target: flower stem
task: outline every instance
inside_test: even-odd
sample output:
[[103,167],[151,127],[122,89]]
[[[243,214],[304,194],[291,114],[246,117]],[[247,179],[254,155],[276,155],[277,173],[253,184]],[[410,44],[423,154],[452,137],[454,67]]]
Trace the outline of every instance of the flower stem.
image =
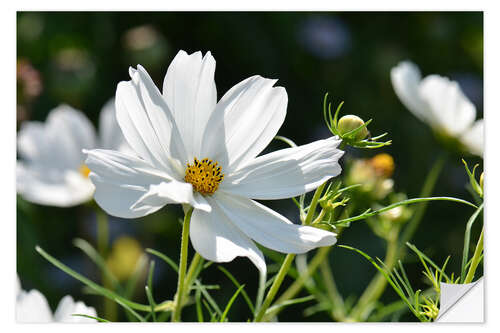
[[177,292],[175,298],[175,306],[171,321],[176,322],[180,321],[181,312],[183,303],[182,299],[184,294],[185,280],[187,264],[188,249],[189,237],[189,233],[190,221],[193,210],[192,206],[186,213],[184,219],[182,231],[181,245],[180,258],[178,280]]
[[481,260],[481,254],[483,250],[483,242],[484,226],[481,232],[480,237],[473,256],[470,267],[465,279],[464,283],[471,283],[474,277],[476,269],[479,264]]
[[108,246],[109,234],[109,228],[108,217],[106,213],[101,209],[97,208],[96,210],[97,222],[97,245],[99,254],[104,258],[106,258]]
[[[321,247],[317,252],[310,262],[305,273],[300,275],[280,297],[276,300],[275,304],[280,304],[296,296],[300,291],[304,285],[307,280],[312,276],[319,266],[325,259],[330,251],[331,247]],[[278,314],[282,308],[278,308],[267,315],[263,318],[267,319]]]
[[[108,248],[109,236],[109,223],[107,214],[100,208],[94,205],[96,214],[97,224],[97,248],[100,255],[105,261],[107,257]],[[116,321],[118,313],[117,303],[107,298],[103,298],[103,303],[105,316],[108,320],[112,321]],[[103,271],[101,279],[104,287],[107,288],[113,289],[112,283]]]
[[[409,222],[407,226],[402,234],[399,244],[402,255],[400,256],[403,257],[405,252],[406,247],[406,243],[411,240],[419,225],[425,213],[428,203],[421,203],[416,209],[413,218]],[[447,159],[447,155],[443,153],[436,161],[427,176],[424,182],[420,195],[420,197],[427,197],[431,196],[435,185],[440,174]]]
[[262,319],[267,309],[270,305],[274,298],[292,263],[295,257],[295,254],[288,254],[285,258],[279,271],[261,307],[258,313],[255,318],[254,322],[260,322]]
[[[277,275],[259,311],[255,317],[255,322],[261,321],[265,314],[267,309],[271,304],[283,281],[295,257],[295,254],[288,254],[285,258]],[[303,222],[304,225],[310,225],[314,216],[318,201],[321,195],[326,184],[326,182],[317,188],[313,196],[308,212],[304,221]]]

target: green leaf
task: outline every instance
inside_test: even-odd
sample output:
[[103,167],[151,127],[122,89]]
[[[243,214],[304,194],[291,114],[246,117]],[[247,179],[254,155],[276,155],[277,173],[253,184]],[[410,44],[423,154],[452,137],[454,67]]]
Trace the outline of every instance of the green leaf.
[[224,322],[226,318],[227,314],[232,306],[235,300],[238,295],[243,289],[245,285],[241,285],[236,291],[229,301],[220,319],[220,322]]
[[313,300],[315,299],[315,295],[311,295],[303,297],[284,301],[279,304],[271,306],[271,307],[266,310],[266,315],[272,313],[276,310],[283,308],[290,305],[298,304]]
[[468,221],[466,226],[466,230],[464,236],[464,242],[462,262],[460,278],[461,283],[463,283],[465,279],[466,272],[466,267],[468,259],[470,243],[470,236],[472,227],[478,216],[479,216],[483,209],[484,205],[484,203],[482,203],[478,208],[471,216]]
[[178,273],[178,265],[171,259],[162,253],[158,251],[149,248],[145,251],[156,256],[163,260],[170,266],[174,269],[174,271]]
[[424,263],[426,262],[428,263],[438,271],[448,280],[449,280],[449,278],[442,268],[441,268],[422,252],[414,245],[408,242],[406,244],[411,250],[415,252],[425,267],[427,267],[428,266]]
[[105,260],[91,244],[85,240],[80,238],[73,239],[74,246],[78,248],[84,252],[100,269],[102,273],[106,276],[113,285],[113,289],[117,290],[122,291],[123,289],[118,280],[111,271],[106,264]]
[[[232,274],[223,267],[222,266],[218,266],[218,269],[222,271],[233,283],[238,289],[241,285]],[[242,294],[252,313],[254,313],[254,307],[248,295],[244,289],[241,290]]]
[[460,199],[451,197],[432,197],[428,198],[417,198],[409,199],[401,201],[371,212],[368,210],[360,215],[349,218],[336,221],[332,223],[326,223],[333,225],[361,220],[381,213],[392,209],[399,206],[412,204],[431,201],[449,201],[456,202],[471,206],[471,207],[478,208],[478,207],[471,203],[465,200]]
[[102,318],[89,315],[83,314],[72,314],[72,316],[84,317],[86,318],[93,319],[99,322],[109,322],[107,323],[111,322],[107,320]]
[[[120,301],[123,305],[124,304],[133,309],[141,311],[150,312],[150,306],[138,303],[128,300],[112,291],[97,284],[88,279],[70,268],[51,256],[38,246],[34,247],[38,253],[47,260],[55,266],[74,278],[78,280],[86,285],[101,295],[106,297],[116,302]],[[165,301],[157,306],[154,310],[157,311],[171,311],[173,305],[172,301]]]
[[368,255],[362,251],[358,249],[349,246],[343,245],[338,245],[338,247],[345,248],[358,253],[364,257],[381,273],[396,292],[400,297],[407,305],[408,307],[417,318],[422,321],[423,320],[422,316],[418,313],[411,302],[409,301],[399,283],[393,278],[392,274],[388,273],[387,270],[381,267]]

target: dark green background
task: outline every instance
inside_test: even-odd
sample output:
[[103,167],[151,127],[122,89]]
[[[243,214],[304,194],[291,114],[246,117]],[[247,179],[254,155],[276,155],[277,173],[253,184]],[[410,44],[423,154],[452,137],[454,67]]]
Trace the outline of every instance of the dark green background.
[[[389,70],[401,60],[409,59],[418,64],[424,75],[436,73],[458,80],[465,93],[477,107],[478,117],[482,117],[483,89],[483,14],[452,12],[385,13],[381,12],[322,13],[308,12],[228,12],[80,13],[76,12],[34,13],[17,13],[17,57],[28,59],[41,74],[43,91],[28,110],[28,119],[44,120],[51,109],[64,101],[84,111],[96,126],[101,107],[114,94],[118,81],[128,80],[128,67],[141,63],[160,87],[167,68],[178,50],[211,52],[217,61],[216,80],[219,99],[232,85],[254,74],[280,79],[278,84],[286,88],[289,99],[287,117],[279,133],[301,144],[329,136],[322,117],[322,98],[328,90],[335,105],[344,100],[343,112],[375,119],[369,128],[374,135],[387,131],[394,144],[382,150],[393,155],[396,164],[395,187],[413,197],[417,197],[428,170],[443,150],[427,127],[406,110],[395,95],[390,81]],[[17,221],[17,269],[24,289],[37,288],[47,296],[53,308],[64,294],[70,294],[101,310],[101,299],[81,293],[81,284],[50,265],[33,250],[37,243],[57,258],[94,280],[98,279],[97,271],[86,257],[71,245],[72,239],[79,236],[95,243],[95,215],[85,206],[65,209],[32,205],[18,198]],[[432,202],[413,242],[439,263],[451,254],[450,271],[458,272],[463,242],[463,231],[471,209],[452,203]],[[140,221],[112,219],[110,223],[113,238],[126,234],[136,237],[143,247],[151,247],[177,259],[180,239],[180,225],[176,222],[182,213],[179,207],[170,206]],[[330,260],[342,296],[358,295],[374,273],[372,266],[353,253],[336,247]],[[451,155],[433,193],[473,200],[464,187],[467,180],[459,155]],[[361,221],[346,231],[338,243],[356,246],[373,256],[384,257],[384,243]],[[125,34],[130,28],[149,24],[158,34],[155,46],[143,52],[134,52],[127,48]],[[157,299],[171,298],[175,292],[176,275],[162,263],[157,262],[154,293]],[[258,272],[247,259],[238,259],[225,265],[254,296]],[[205,283],[221,283],[222,289],[211,294],[224,305],[235,289],[214,265],[201,275]],[[63,69],[57,59],[61,51],[69,48],[78,49],[80,65]],[[265,203],[296,222],[296,213],[290,200]],[[229,315],[230,321],[246,320],[250,315],[243,300],[239,298]],[[307,304],[301,304],[284,311],[280,318],[284,321],[296,321]],[[421,265],[409,262],[408,267],[413,283],[421,287]],[[344,159],[373,156],[375,152],[348,149]],[[329,320],[326,314],[321,313],[303,320],[321,321]],[[384,301],[397,300],[396,294],[390,289],[384,295]],[[185,309],[186,319],[195,320],[193,307]],[[147,302],[140,289],[136,300]],[[469,164],[482,161],[468,156]],[[282,148],[281,144],[273,144],[271,148]],[[414,320],[408,315],[401,320]]]

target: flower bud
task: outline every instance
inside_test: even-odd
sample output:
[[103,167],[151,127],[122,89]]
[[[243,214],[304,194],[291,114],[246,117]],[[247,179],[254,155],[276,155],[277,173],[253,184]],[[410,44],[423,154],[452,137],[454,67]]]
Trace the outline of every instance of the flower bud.
[[[359,117],[355,115],[346,115],[341,117],[338,123],[337,127],[340,134],[343,135],[358,128],[363,125],[364,125],[364,121]],[[366,127],[364,127],[355,133],[354,139],[358,141],[363,139],[368,136],[368,131]]]

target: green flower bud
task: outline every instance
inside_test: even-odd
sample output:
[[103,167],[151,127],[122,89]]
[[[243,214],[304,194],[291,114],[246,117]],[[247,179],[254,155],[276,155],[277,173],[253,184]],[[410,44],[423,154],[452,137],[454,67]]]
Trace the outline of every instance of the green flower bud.
[[[341,117],[338,123],[337,127],[340,134],[343,135],[358,128],[363,125],[364,125],[364,121],[359,117],[355,115],[346,115]],[[363,140],[368,135],[368,131],[366,127],[364,127],[354,134],[354,139],[358,141]]]

